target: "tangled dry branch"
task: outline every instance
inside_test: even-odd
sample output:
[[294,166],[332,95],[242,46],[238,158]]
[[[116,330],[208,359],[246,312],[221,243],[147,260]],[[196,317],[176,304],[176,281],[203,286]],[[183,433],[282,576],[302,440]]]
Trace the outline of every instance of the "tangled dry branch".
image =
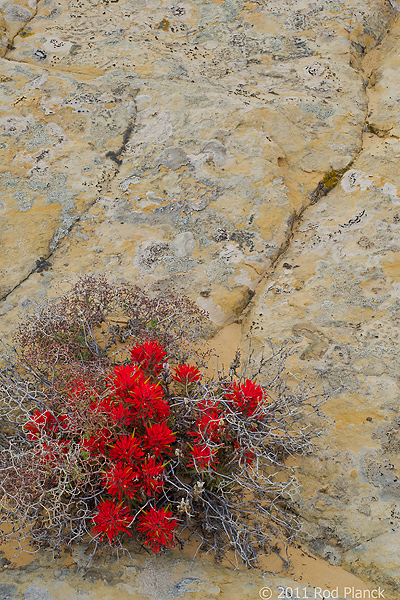
[[[109,284],[104,278],[84,277],[66,294],[42,306],[21,324],[16,336],[17,350],[4,356],[0,379],[0,521],[3,540],[13,539],[32,548],[47,547],[57,554],[62,547],[85,541],[98,546],[106,533],[111,544],[124,549],[127,542],[99,522],[102,505],[120,510],[120,533],[136,526],[139,533],[130,543],[150,546],[143,533],[149,524],[142,515],[162,515],[166,524],[162,547],[174,538],[179,544],[196,539],[201,550],[253,567],[259,566],[260,556],[273,552],[287,562],[282,550],[298,535],[301,525],[295,502],[298,484],[287,458],[314,452],[322,429],[314,422],[325,396],[319,378],[306,376],[299,382],[287,371],[287,361],[293,349],[290,342],[256,353],[250,352],[239,373],[239,356],[234,360],[228,375],[220,372],[213,378],[203,374],[207,356],[193,350],[207,328],[206,315],[185,298],[152,298],[135,286]],[[155,413],[137,421],[122,418],[135,401],[139,380],[144,387],[152,384],[159,402],[163,402],[164,432],[169,432],[170,442],[150,448],[149,437],[154,431]],[[146,488],[135,470],[140,463],[112,463],[119,441],[136,437],[144,449],[137,453],[145,466],[158,464],[158,474]],[[139,350],[146,346],[159,353],[159,362],[130,365],[126,348],[134,343]],[[117,466],[133,488],[121,490],[113,479]],[[122,394],[122,378],[129,371],[131,379]],[[106,435],[102,450],[94,443]],[[189,359],[196,361],[197,367],[186,365]]]

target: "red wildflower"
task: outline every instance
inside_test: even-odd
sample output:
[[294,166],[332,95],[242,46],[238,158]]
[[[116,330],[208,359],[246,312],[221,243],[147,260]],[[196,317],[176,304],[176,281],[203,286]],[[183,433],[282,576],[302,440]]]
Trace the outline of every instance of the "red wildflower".
[[135,386],[143,380],[143,375],[136,365],[121,365],[114,367],[113,376],[108,379],[112,387],[112,393],[113,393],[122,399],[126,400],[130,392],[133,388]]
[[152,507],[149,511],[143,512],[138,518],[137,530],[145,536],[145,545],[150,547],[155,552],[160,552],[160,545],[165,546],[170,546],[173,542],[173,531],[177,524],[177,520],[173,518],[173,512],[165,508],[159,509]]
[[83,439],[81,445],[82,449],[87,451],[94,456],[100,455],[104,455],[106,452],[106,446],[110,443],[111,439],[111,434],[109,430],[105,428],[99,430],[93,435],[91,435],[87,438]]
[[35,411],[28,422],[24,425],[24,429],[28,432],[27,435],[30,440],[36,440],[44,435],[51,436],[57,433],[58,429],[58,423],[56,417],[49,411],[47,410],[42,413],[39,411]]
[[161,477],[164,471],[164,465],[156,464],[154,457],[151,457],[147,460],[146,460],[142,467],[141,480],[142,489],[148,496],[152,496],[160,491],[163,486],[163,481]]
[[132,361],[139,364],[144,371],[153,371],[155,375],[159,374],[165,361],[167,354],[164,350],[164,346],[160,345],[155,341],[145,341],[144,343],[134,346],[131,351],[131,357]]
[[133,388],[128,399],[138,417],[141,418],[144,422],[150,420],[156,416],[159,418],[166,418],[169,414],[169,405],[164,401],[162,388],[157,384],[151,384],[146,381],[138,385]]
[[224,394],[227,399],[233,401],[239,411],[243,413],[248,417],[252,416],[266,395],[264,389],[247,378],[246,382],[239,385],[235,382],[229,390]]
[[201,377],[201,373],[197,367],[182,364],[175,368],[174,367],[175,374],[171,377],[180,383],[186,386],[196,381],[199,381]]
[[124,462],[129,463],[135,463],[139,461],[143,458],[144,454],[143,450],[140,446],[141,442],[138,438],[135,438],[134,433],[130,435],[121,435],[115,444],[111,447],[110,452],[110,457],[112,460]]
[[92,520],[95,524],[95,526],[92,531],[95,535],[100,533],[100,540],[102,540],[106,535],[110,544],[117,535],[124,533],[131,534],[127,526],[130,524],[131,518],[128,506],[121,502],[117,504],[111,500],[105,500],[99,505],[97,513]]
[[197,442],[213,441],[214,442],[218,441],[221,432],[222,432],[224,424],[224,414],[219,407],[218,402],[210,400],[199,402],[198,406],[199,410],[203,411],[196,424],[196,431],[189,432],[189,435],[193,436]]
[[110,415],[115,424],[122,426],[129,426],[136,420],[130,409],[125,406],[121,401],[117,404],[112,406],[110,413]]
[[144,440],[145,447],[153,454],[157,457],[160,457],[162,452],[171,454],[171,449],[167,447],[175,441],[176,437],[165,423],[161,422],[146,427],[146,433]]
[[104,474],[104,486],[110,495],[120,500],[125,494],[128,498],[132,499],[138,495],[139,481],[139,473],[133,470],[133,468],[121,462],[117,462],[109,471]]
[[194,466],[197,471],[201,470],[200,471],[210,467],[215,469],[214,464],[219,462],[215,455],[215,450],[208,446],[204,445],[197,445],[193,447],[191,453],[193,460],[188,463],[188,467]]

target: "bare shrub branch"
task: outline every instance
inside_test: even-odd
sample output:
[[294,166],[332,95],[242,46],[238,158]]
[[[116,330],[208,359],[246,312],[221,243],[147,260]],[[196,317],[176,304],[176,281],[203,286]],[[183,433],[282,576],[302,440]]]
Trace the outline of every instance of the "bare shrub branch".
[[[159,510],[171,510],[179,525],[175,530],[176,542],[197,539],[200,550],[213,553],[218,561],[225,557],[235,563],[257,568],[261,556],[276,553],[286,565],[285,548],[295,539],[301,527],[295,499],[299,487],[293,470],[287,459],[316,451],[315,440],[323,433],[319,417],[320,405],[326,398],[320,378],[307,372],[300,381],[287,370],[287,362],[294,349],[290,341],[257,353],[251,351],[241,367],[238,352],[227,375],[221,372],[209,379],[195,369],[194,380],[178,378],[176,374],[191,358],[199,367],[207,364],[207,355],[193,350],[207,331],[206,314],[185,298],[151,297],[138,287],[125,284],[110,284],[102,277],[87,276],[80,279],[63,295],[42,305],[21,323],[15,336],[16,350],[4,354],[0,377],[0,528],[3,540],[17,540],[21,548],[26,544],[33,548],[46,547],[56,555],[61,549],[83,541],[99,548],[99,538],[93,534],[93,517],[105,496],[105,475],[113,466],[110,451],[121,436],[138,435],[135,428],[110,417],[110,410],[116,410],[114,379],[119,367],[130,364],[127,354],[128,348],[156,340],[168,355],[155,371],[145,371],[147,380],[160,387],[169,410],[168,422],[174,433],[170,455],[166,455],[159,490],[151,497],[142,490],[125,501],[131,512],[130,527],[136,527],[141,515],[152,506]],[[115,548],[124,549],[119,537],[113,541]],[[89,442],[102,448],[95,453],[91,453]],[[139,549],[142,543],[140,534],[132,542]],[[126,410],[119,398],[120,411]]]

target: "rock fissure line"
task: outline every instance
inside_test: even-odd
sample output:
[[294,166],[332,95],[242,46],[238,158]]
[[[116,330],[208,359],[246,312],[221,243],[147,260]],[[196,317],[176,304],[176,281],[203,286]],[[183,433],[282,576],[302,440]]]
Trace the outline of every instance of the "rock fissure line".
[[54,250],[45,256],[41,256],[40,258],[36,260],[36,266],[21,280],[8,292],[0,298],[0,302],[6,300],[10,294],[11,294],[26,281],[28,280],[31,275],[37,272],[47,271],[49,265],[48,260],[53,256]]
[[240,313],[234,321],[241,322],[241,317],[245,316],[246,312],[257,299],[257,290],[274,271],[280,259],[289,249],[299,227],[302,221],[302,218],[307,210],[318,202],[321,198],[326,196],[336,188],[342,177],[352,166],[364,147],[361,145],[349,163],[343,168],[339,170],[328,172],[319,183],[315,189],[309,196],[310,200],[309,204],[302,207],[299,212],[293,212],[288,222],[289,228],[286,238],[278,250],[271,264],[266,273],[262,275],[253,293],[250,297],[246,305],[244,305]]
[[[245,316],[250,308],[257,299],[257,292],[260,287],[270,275],[274,272],[280,258],[288,251],[302,221],[303,216],[308,209],[336,188],[345,173],[350,170],[353,165],[364,149],[364,144],[362,140],[360,146],[350,161],[344,168],[326,173],[315,189],[309,196],[310,202],[301,208],[299,212],[293,212],[289,222],[289,230],[285,240],[278,250],[276,255],[267,271],[260,279],[253,293],[250,297],[247,303],[237,317],[235,322],[241,322],[241,318]],[[370,88],[370,81],[375,69],[371,73],[367,78],[361,64],[358,68],[354,65],[351,65],[353,69],[366,79],[365,94],[367,100],[364,121],[361,127],[361,134],[365,131],[369,131],[370,126],[368,122],[369,110],[369,99],[367,90]],[[390,33],[392,28],[398,19],[400,21],[400,13],[393,20],[390,27],[380,41],[367,52],[363,57],[361,62],[363,62],[370,52],[376,49]]]
[[31,17],[27,21],[23,21],[23,23],[14,35],[8,40],[6,45],[4,54],[3,54],[2,58],[11,62],[17,62],[10,58],[6,55],[15,48],[13,46],[14,41],[19,34],[23,31],[28,24],[32,22],[33,19],[37,16],[39,4],[40,0],[36,0],[35,8],[33,13]]
[[[44,256],[40,256],[36,261],[36,266],[28,272],[28,274],[13,287],[10,291],[5,294],[0,298],[0,302],[6,300],[10,294],[11,294],[17,289],[26,281],[30,278],[30,276],[37,272],[40,273],[49,269],[51,265],[49,261],[58,248],[57,245],[54,249]],[[74,221],[70,226],[64,237],[59,239],[60,241],[65,239],[75,226],[81,219],[90,209],[97,202],[98,198],[97,198],[89,204],[85,211],[82,212]]]

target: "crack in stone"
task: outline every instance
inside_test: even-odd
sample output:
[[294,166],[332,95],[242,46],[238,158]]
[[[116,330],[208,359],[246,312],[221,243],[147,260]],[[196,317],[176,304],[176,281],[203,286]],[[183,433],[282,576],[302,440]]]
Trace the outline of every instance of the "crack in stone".
[[271,264],[266,273],[262,275],[255,289],[237,317],[236,322],[240,322],[241,317],[247,316],[245,312],[257,298],[257,291],[264,282],[274,271],[280,258],[288,251],[295,236],[304,214],[310,206],[314,205],[323,197],[329,194],[332,190],[336,188],[342,177],[351,167],[362,150],[362,145],[348,164],[343,169],[330,171],[323,177],[314,190],[309,196],[310,201],[307,205],[303,206],[299,212],[293,212],[288,220],[288,232],[286,238],[278,250]]
[[36,0],[36,4],[35,7],[34,12],[31,17],[31,18],[26,21],[23,21],[23,24],[21,26],[11,39],[8,39],[8,41],[5,47],[5,51],[2,57],[0,57],[11,62],[15,62],[7,56],[8,53],[14,49],[14,44],[13,46],[14,41],[19,34],[23,31],[28,24],[32,22],[33,19],[37,16],[39,4],[39,0]]
[[[335,189],[345,173],[349,170],[362,152],[364,148],[364,144],[361,140],[360,146],[350,161],[344,168],[326,173],[315,189],[309,196],[310,202],[301,209],[298,213],[293,212],[288,222],[289,228],[288,233],[266,273],[262,275],[255,289],[247,302],[237,316],[236,322],[241,322],[241,318],[246,316],[247,312],[256,300],[258,296],[257,291],[264,282],[274,271],[280,258],[288,251],[295,236],[304,214],[309,207],[315,205],[321,198],[326,196]],[[369,100],[367,92],[372,73],[367,78],[361,64],[359,67],[351,63],[352,68],[367,79],[364,88],[367,103],[364,121],[361,127],[361,133],[369,130],[368,118],[369,108]],[[379,45],[381,45],[385,37],[389,35],[396,21],[400,19],[400,15],[398,13],[393,19],[389,28],[379,41],[362,56],[362,60]],[[395,12],[399,13],[399,9],[396,7]]]
[[134,128],[134,122],[131,121],[128,125],[123,134],[122,146],[116,151],[109,151],[106,153],[106,157],[114,161],[119,168],[122,164],[123,160],[122,162],[121,156],[125,153],[127,144],[128,144],[130,137],[133,132]]
[[375,127],[370,123],[367,121],[365,122],[364,131],[370,133],[382,139],[383,139],[387,137],[392,137],[398,139],[398,136],[390,135],[391,129],[387,130],[381,130]]

